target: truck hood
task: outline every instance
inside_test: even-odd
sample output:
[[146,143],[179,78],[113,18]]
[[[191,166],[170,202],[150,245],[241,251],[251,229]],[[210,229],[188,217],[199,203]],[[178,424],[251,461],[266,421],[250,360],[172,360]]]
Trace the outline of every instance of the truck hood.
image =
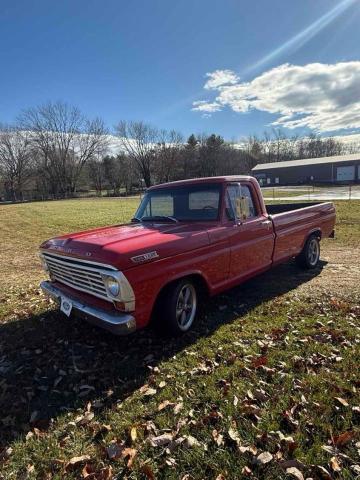
[[209,244],[208,229],[209,225],[205,223],[187,224],[149,224],[130,224],[99,228],[53,238],[43,243],[40,248],[69,256],[110,265],[122,270],[133,267],[140,263],[150,262],[159,259],[179,254],[205,246]]

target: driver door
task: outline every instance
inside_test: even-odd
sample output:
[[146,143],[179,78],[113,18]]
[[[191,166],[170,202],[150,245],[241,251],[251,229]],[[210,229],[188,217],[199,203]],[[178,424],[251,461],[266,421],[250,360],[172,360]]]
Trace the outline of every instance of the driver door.
[[230,246],[230,279],[244,280],[258,273],[267,269],[271,266],[274,241],[274,235],[272,223],[265,215],[261,213],[254,194],[251,183],[232,183],[227,185],[225,196],[225,215],[228,226],[228,235]]

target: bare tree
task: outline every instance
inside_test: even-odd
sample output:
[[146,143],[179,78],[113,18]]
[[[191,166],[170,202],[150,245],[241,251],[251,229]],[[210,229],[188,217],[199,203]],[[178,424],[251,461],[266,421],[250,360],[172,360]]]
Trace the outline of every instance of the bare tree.
[[23,188],[30,178],[32,171],[32,162],[31,141],[29,133],[25,131],[21,131],[18,127],[12,126],[0,125],[0,172],[3,179],[4,186],[11,200],[15,201],[23,199]]
[[169,131],[165,130],[160,130],[159,135],[158,147],[156,150],[156,167],[157,181],[160,183],[166,182],[178,178],[180,165],[178,165],[180,158],[180,152],[183,147],[183,136],[174,130]]
[[121,170],[122,184],[125,188],[125,194],[127,195],[132,193],[134,185],[138,187],[141,183],[139,177],[138,171],[133,169],[133,160],[127,155],[120,154],[116,157],[119,163],[119,166]]
[[123,150],[134,161],[137,168],[147,187],[151,186],[153,167],[154,169],[155,157],[155,152],[159,137],[158,130],[150,125],[141,121],[133,122],[120,121],[116,128],[116,132]]
[[84,165],[100,151],[105,152],[107,144],[107,131],[101,119],[89,120],[82,115],[78,108],[62,102],[52,103],[50,102],[44,105],[26,110],[19,117],[22,128],[31,133],[32,142],[38,153],[38,158],[41,163],[40,167],[48,182],[53,193],[62,196],[73,194],[76,190],[78,180]]
[[115,157],[107,155],[109,156],[104,157],[103,160],[104,169],[105,173],[105,177],[107,181],[108,187],[108,192],[111,188],[114,195],[120,195],[120,189],[123,183],[124,176],[124,172],[122,168],[121,160],[120,160],[123,155],[119,155]]

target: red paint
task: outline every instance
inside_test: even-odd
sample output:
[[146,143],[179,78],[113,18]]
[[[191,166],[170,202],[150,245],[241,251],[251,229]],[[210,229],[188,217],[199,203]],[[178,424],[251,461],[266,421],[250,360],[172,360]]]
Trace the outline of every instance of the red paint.
[[[323,238],[329,236],[334,229],[335,219],[335,207],[329,202],[274,215],[269,219],[259,185],[253,177],[240,177],[217,177],[209,179],[186,180],[154,187],[163,189],[174,184],[179,185],[210,182],[223,184],[220,220],[215,221],[199,222],[181,222],[177,224],[130,224],[99,228],[83,232],[65,235],[47,241],[40,247],[58,253],[114,266],[125,274],[135,293],[136,307],[134,314],[138,328],[142,328],[149,322],[154,303],[161,289],[171,281],[186,276],[195,274],[200,275],[206,282],[210,295],[221,292],[297,255],[301,250],[307,238],[313,232],[318,230]],[[244,221],[238,225],[226,216],[224,198],[226,187],[231,182],[239,182],[243,185],[248,184],[259,216]],[[103,301],[65,286],[60,286],[64,291],[76,296],[89,303],[107,308],[115,308],[109,302]],[[159,256],[145,263],[135,264],[130,258],[155,250]]]

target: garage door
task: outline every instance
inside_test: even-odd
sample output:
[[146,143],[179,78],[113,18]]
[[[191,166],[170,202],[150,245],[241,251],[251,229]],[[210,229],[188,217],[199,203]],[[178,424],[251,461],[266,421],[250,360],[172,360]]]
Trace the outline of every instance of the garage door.
[[355,166],[345,166],[341,167],[337,167],[337,181],[350,181],[355,180]]

